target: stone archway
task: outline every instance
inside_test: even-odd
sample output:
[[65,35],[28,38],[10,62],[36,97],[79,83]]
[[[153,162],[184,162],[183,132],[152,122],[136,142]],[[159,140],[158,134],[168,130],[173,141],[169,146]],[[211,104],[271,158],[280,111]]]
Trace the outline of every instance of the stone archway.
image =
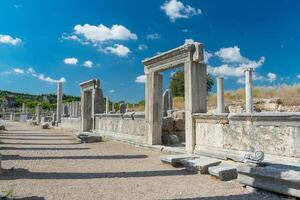
[[102,113],[104,112],[104,108],[103,93],[100,87],[100,80],[96,79],[92,79],[92,80],[87,81],[80,84],[81,92],[81,132],[93,132],[95,129],[95,114]]
[[145,75],[146,73],[145,98],[145,111],[147,127],[147,143],[151,145],[154,144],[161,144],[162,124],[162,76],[160,72],[173,68],[184,66],[185,80],[185,124],[186,146],[186,150],[191,153],[194,149],[195,143],[195,130],[192,113],[203,113],[207,112],[206,70],[206,64],[202,62],[204,61],[203,45],[196,42],[192,42],[166,52],[148,59],[143,60]]

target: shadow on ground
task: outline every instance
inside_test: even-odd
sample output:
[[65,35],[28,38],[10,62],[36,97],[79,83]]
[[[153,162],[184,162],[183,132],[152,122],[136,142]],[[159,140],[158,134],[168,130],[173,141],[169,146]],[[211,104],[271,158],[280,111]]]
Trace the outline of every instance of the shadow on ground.
[[66,159],[88,159],[93,160],[93,159],[97,160],[108,159],[143,159],[149,157],[146,155],[111,155],[93,156],[69,156],[51,157],[36,157],[38,156],[32,157],[24,157],[17,155],[2,155],[2,160],[47,160]]
[[183,169],[181,170],[170,170],[148,171],[144,171],[122,172],[115,172],[93,173],[69,173],[57,172],[59,173],[53,172],[30,172],[30,171],[26,169],[18,168],[19,169],[7,170],[3,170],[3,174],[0,178],[0,180],[5,180],[28,179],[88,179],[111,178],[131,178],[146,177],[169,176],[179,176],[192,175],[194,174],[190,173]]

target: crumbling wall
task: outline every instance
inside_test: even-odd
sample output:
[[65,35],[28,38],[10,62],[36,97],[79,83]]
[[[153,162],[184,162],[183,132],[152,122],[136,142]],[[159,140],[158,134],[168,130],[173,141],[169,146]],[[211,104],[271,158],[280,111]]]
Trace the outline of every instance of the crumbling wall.
[[145,143],[147,130],[144,113],[137,113],[131,112],[133,113],[129,113],[119,114],[121,113],[113,114],[97,114],[96,117],[96,129],[95,131],[101,135],[119,140],[124,140],[130,142],[141,143]]
[[69,118],[63,117],[61,120],[61,124],[60,122],[59,127],[67,129],[72,129],[78,131],[80,130],[80,118]]
[[270,155],[300,158],[300,113],[255,113],[253,114],[221,114],[217,115],[209,114],[195,114],[194,116],[196,132],[196,141],[195,152],[213,152],[224,156],[237,153],[242,156],[242,152],[257,150],[261,150]]

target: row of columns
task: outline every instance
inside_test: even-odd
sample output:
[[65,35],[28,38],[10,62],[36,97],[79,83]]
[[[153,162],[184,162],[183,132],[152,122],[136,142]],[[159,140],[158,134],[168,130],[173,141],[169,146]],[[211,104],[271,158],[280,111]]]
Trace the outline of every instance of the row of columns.
[[62,116],[66,116],[74,118],[76,118],[80,116],[80,102],[78,101],[72,101],[74,102],[64,103],[62,104],[63,109]]
[[[246,112],[248,113],[252,113],[253,111],[253,98],[252,89],[253,85],[252,81],[253,75],[253,68],[247,68],[245,71],[245,94],[246,108]],[[222,77],[217,77],[217,113],[223,113],[225,112],[224,93],[224,78]]]

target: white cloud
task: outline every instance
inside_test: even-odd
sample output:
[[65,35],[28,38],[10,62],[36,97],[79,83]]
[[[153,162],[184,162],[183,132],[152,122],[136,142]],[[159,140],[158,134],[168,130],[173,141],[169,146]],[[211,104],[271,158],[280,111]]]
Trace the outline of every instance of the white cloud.
[[73,57],[71,58],[66,58],[64,59],[64,63],[70,65],[76,65],[78,63],[78,59]]
[[16,46],[22,43],[22,40],[19,38],[15,38],[15,39],[9,35],[6,35],[0,34],[0,43],[10,44]]
[[244,75],[244,68],[240,67],[234,67],[230,66],[227,64],[223,64],[222,66],[216,67],[208,66],[208,72],[215,75],[220,76],[230,76],[239,77]]
[[143,51],[143,50],[147,50],[148,48],[148,46],[144,44],[140,44],[138,47],[138,50]]
[[151,34],[147,34],[146,39],[151,40],[156,40],[160,38],[160,35],[158,33],[155,33]]
[[165,2],[161,7],[161,8],[169,18],[171,22],[175,22],[177,18],[188,18],[192,16],[201,14],[203,12],[199,9],[194,8],[189,5],[185,5],[181,2],[176,0],[171,0],[169,1],[165,1]]
[[130,52],[130,49],[127,47],[120,44],[115,44],[114,46],[110,46],[103,49],[105,50],[102,50],[106,53],[109,53],[114,54],[118,56],[123,57],[127,56]]
[[[240,48],[236,46],[233,47],[223,48],[213,54],[212,53],[204,52],[205,63],[206,62],[212,57],[216,57],[221,60],[221,65],[217,67],[209,66],[208,67],[208,72],[219,76],[226,76],[239,77],[244,76],[244,70],[247,68],[251,68],[255,69],[263,65],[265,61],[265,57],[263,55],[258,61],[252,60],[241,55],[240,50]],[[237,81],[240,83],[243,81],[239,80]]]
[[12,70],[15,74],[19,75],[20,74],[24,74],[25,73],[24,70],[23,70],[19,68],[13,68]]
[[83,64],[84,67],[91,68],[93,67],[93,62],[89,60],[86,60]]
[[139,75],[141,76],[137,76],[135,82],[138,83],[146,83],[146,75]]
[[181,30],[184,34],[185,33],[189,32],[189,29],[183,29]]
[[110,93],[114,93],[115,91],[116,90],[112,89],[108,92]]
[[269,72],[267,75],[267,80],[270,82],[272,82],[276,80],[277,79],[277,75],[273,73]]
[[66,79],[63,77],[62,77],[58,80],[56,80],[50,77],[46,76],[43,74],[37,74],[35,70],[34,69],[30,67],[30,69],[29,67],[26,71],[26,73],[32,76],[33,77],[37,78],[42,81],[44,81],[50,83],[65,82],[66,82]]
[[98,26],[87,24],[81,25],[79,24],[74,27],[75,34],[78,35],[82,36],[87,40],[92,42],[93,43],[102,42],[112,40],[129,40],[129,39],[133,40],[137,40],[137,35],[129,30],[125,27],[122,25],[114,24],[111,28],[104,26],[106,25],[101,24]]
[[213,54],[209,52],[204,50],[204,62],[207,63],[208,63],[209,59],[213,56]]
[[79,43],[80,39],[75,35],[69,35],[65,33],[63,33],[61,37],[61,39],[67,40],[71,40],[78,41]]
[[232,47],[224,48],[222,48],[214,54],[217,56],[221,58],[225,62],[243,62],[247,60],[247,59],[243,57],[240,53],[240,48],[236,46]]

